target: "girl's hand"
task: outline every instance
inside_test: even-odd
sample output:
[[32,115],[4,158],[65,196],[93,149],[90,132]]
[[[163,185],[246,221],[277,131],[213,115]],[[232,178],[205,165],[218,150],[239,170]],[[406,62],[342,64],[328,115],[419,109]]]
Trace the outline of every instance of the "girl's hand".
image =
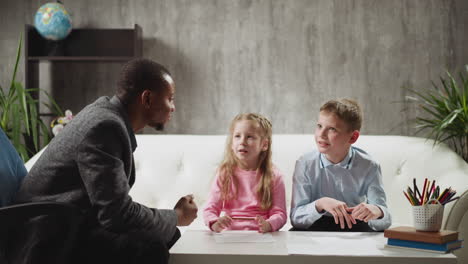
[[261,216],[256,216],[255,220],[257,221],[258,225],[258,229],[260,233],[263,233],[272,232],[272,228],[270,223],[267,221]]
[[368,220],[373,220],[383,216],[383,212],[381,210],[378,206],[365,203],[362,203],[352,208],[352,216],[356,219],[366,222],[370,221]]
[[232,218],[226,215],[227,216],[220,217],[212,226],[212,230],[218,233],[227,228],[229,228],[232,223]]

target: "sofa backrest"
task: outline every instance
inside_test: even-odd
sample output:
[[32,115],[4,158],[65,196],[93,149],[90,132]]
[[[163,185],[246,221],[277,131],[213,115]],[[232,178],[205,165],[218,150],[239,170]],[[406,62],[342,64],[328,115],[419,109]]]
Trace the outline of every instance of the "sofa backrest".
[[[135,154],[136,176],[136,182],[130,193],[135,200],[151,207],[162,208],[172,208],[180,196],[193,193],[200,208],[205,204],[217,167],[221,161],[225,146],[226,136],[166,135],[137,135],[138,146]],[[467,190],[468,184],[468,164],[444,144],[433,146],[433,141],[415,137],[395,136],[361,136],[354,145],[366,151],[381,164],[384,185],[387,195],[387,202],[392,215],[394,224],[412,224],[411,207],[402,192],[416,178],[421,187],[425,177],[434,180],[443,188],[451,186],[460,194]],[[312,134],[302,135],[274,135],[272,148],[274,164],[283,172],[286,189],[288,213],[290,204],[292,185],[292,177],[296,160],[303,154],[316,148]],[[444,222],[453,203],[445,207]],[[202,227],[202,219],[197,219],[194,228]],[[287,226],[282,230],[289,228],[289,220]]]

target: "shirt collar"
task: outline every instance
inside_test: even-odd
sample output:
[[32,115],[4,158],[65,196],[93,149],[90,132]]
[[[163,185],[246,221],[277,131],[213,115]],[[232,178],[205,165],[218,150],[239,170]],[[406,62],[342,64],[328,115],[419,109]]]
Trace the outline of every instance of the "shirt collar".
[[132,150],[134,152],[137,146],[136,138],[132,127],[126,110],[118,97],[114,95],[110,100],[110,103],[116,106],[118,109],[123,119],[127,129],[128,134],[130,138]]
[[325,155],[321,153],[319,154],[320,160],[320,168],[324,168],[335,165],[338,166],[339,166],[345,169],[351,169],[352,167],[352,163],[354,155],[354,150],[352,146],[349,150],[347,155],[340,163],[336,164],[333,163],[326,158],[326,155]]

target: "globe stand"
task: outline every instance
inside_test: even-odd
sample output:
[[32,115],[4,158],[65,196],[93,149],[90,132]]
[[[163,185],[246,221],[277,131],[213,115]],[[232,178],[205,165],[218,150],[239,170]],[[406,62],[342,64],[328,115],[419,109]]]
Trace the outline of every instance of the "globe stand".
[[65,54],[64,45],[64,41],[59,41],[47,40],[46,43],[46,49],[45,51],[48,56],[64,56]]

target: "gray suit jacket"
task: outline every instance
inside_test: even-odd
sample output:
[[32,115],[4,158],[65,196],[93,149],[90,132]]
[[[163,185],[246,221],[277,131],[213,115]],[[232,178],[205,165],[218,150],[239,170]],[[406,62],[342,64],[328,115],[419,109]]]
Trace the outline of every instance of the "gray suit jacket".
[[102,97],[86,107],[55,137],[24,179],[16,198],[16,202],[49,201],[68,202],[76,205],[82,209],[87,217],[87,225],[91,227],[101,226],[110,231],[118,233],[136,229],[148,229],[159,234],[163,241],[169,242],[176,232],[177,217],[174,210],[163,210],[151,209],[133,201],[129,195],[129,191],[135,180],[133,153],[137,146],[135,137],[130,124],[125,110],[116,96],[112,98]]

